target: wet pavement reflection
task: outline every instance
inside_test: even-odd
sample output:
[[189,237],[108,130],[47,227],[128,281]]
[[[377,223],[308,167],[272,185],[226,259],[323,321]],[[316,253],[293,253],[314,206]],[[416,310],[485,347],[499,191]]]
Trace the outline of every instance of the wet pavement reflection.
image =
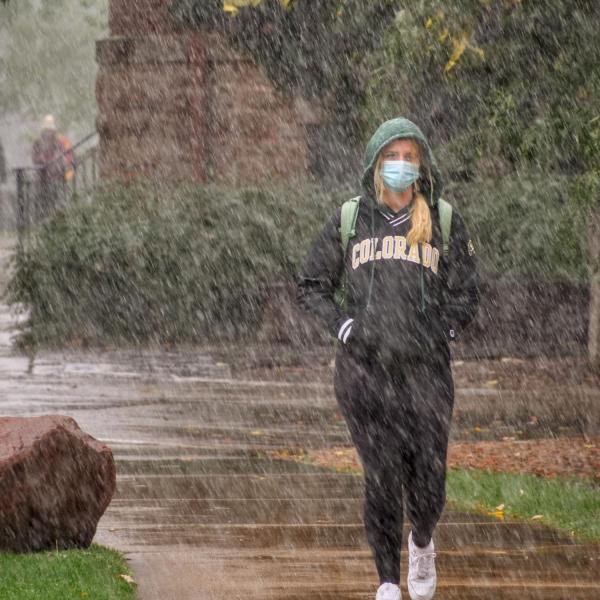
[[[350,443],[329,383],[234,380],[227,364],[218,364],[201,352],[43,352],[36,360],[33,371],[27,374],[28,358],[14,354],[8,346],[15,319],[4,306],[0,310],[0,385],[3,415],[71,414],[83,429],[112,446],[118,470],[117,493],[99,526],[95,541],[123,550],[134,569],[141,600],[372,600],[378,582],[362,526],[362,478],[355,474],[330,472],[309,464],[271,459],[266,451],[281,448],[321,448]],[[446,511],[436,533],[439,600],[534,600],[600,600],[600,546],[575,542],[539,524],[501,522],[482,516]],[[406,551],[402,558],[403,593],[406,598]]]

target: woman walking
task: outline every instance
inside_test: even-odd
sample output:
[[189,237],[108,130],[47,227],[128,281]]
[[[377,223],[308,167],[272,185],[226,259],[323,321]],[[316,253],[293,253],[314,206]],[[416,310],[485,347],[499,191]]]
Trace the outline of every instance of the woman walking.
[[[479,297],[473,245],[460,215],[441,199],[442,179],[426,138],[415,124],[401,117],[382,123],[368,143],[364,157],[363,192],[358,201],[354,231],[349,233],[341,207],[330,217],[306,259],[298,277],[298,301],[301,306],[321,319],[332,335],[338,337],[333,389],[363,466],[365,485],[364,524],[380,581],[375,600],[400,600],[400,561],[404,504],[411,530],[408,536],[408,588],[411,600],[430,600],[436,588],[433,533],[444,507],[447,445],[454,400],[449,344],[474,317]],[[342,303],[333,295],[342,285],[345,293]]]

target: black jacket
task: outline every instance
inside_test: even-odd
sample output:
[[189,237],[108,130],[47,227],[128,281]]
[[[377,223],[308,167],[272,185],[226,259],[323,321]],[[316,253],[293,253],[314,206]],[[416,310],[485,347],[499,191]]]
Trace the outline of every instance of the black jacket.
[[[447,344],[474,318],[479,300],[478,279],[473,246],[463,220],[454,208],[453,213],[448,259],[443,258],[441,232],[437,203],[430,207],[433,237],[430,243],[411,248],[405,240],[411,225],[408,207],[395,214],[389,209],[381,209],[372,195],[366,192],[361,198],[356,227],[356,236],[350,240],[344,258],[340,238],[341,207],[331,216],[313,245],[298,275],[298,301],[300,306],[320,318],[332,335],[341,338],[340,327],[352,325],[344,343],[358,350],[390,358],[423,357],[440,350],[447,350]],[[347,273],[346,307],[343,311],[334,301],[334,293],[339,284],[343,268]]]

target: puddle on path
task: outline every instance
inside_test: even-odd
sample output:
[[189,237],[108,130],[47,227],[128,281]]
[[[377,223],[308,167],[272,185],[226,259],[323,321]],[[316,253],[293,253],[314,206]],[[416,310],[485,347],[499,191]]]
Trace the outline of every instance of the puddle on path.
[[[160,580],[166,568],[183,578],[177,590],[180,598],[300,599],[359,598],[366,600],[373,597],[375,576],[362,525],[362,481],[361,476],[328,472],[313,465],[268,459],[255,451],[219,453],[183,459],[134,456],[118,461],[119,491],[102,523],[101,536],[114,535],[146,580],[142,585],[144,600],[158,598],[169,586]],[[578,544],[548,528],[537,524],[500,522],[482,515],[467,515],[447,510],[436,530],[437,561],[440,584],[436,597],[459,600],[480,598],[483,591],[489,598],[505,600],[548,598],[559,600],[593,600],[600,597],[592,572],[600,562],[600,548],[596,545]],[[406,574],[405,555],[401,567]],[[232,578],[240,582],[240,586],[233,585]]]

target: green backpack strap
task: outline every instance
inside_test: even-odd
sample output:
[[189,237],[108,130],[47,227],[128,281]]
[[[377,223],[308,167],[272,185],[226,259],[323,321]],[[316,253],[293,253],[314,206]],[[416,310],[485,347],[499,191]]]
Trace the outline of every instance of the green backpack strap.
[[[360,195],[344,202],[341,212],[340,228],[339,229],[343,256],[345,257],[348,244],[350,239],[355,236],[355,228],[360,201]],[[335,299],[338,304],[343,307],[345,306],[346,278],[345,267],[342,273],[340,285],[335,293]]]
[[360,195],[344,202],[342,206],[341,215],[340,233],[343,255],[345,256],[346,251],[349,240],[355,235],[355,226],[357,218],[360,199]]
[[443,257],[448,259],[449,253],[449,247],[451,227],[453,209],[451,204],[439,197],[438,202],[438,208],[439,212],[442,237],[443,251]]

